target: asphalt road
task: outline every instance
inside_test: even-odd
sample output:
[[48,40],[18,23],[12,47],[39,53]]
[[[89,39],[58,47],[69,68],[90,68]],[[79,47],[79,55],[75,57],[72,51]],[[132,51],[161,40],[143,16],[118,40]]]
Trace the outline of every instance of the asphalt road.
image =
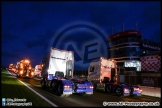
[[[41,88],[40,84],[40,80],[37,78],[17,78],[27,84],[29,86],[36,91],[58,106],[59,107],[103,107],[103,102],[157,102],[161,102],[161,100],[161,98],[146,96],[124,97],[120,97],[110,94],[105,93],[101,91],[98,91],[94,92],[94,94],[90,96],[82,96],[78,94],[74,94],[68,97],[64,97],[64,98],[57,96],[52,90],[48,89],[45,90]],[[161,103],[160,103],[160,107],[161,105]]]

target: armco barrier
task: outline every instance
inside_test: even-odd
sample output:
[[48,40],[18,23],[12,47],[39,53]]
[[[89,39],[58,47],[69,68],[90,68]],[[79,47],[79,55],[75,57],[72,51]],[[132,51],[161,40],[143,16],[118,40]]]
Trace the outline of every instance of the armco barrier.
[[155,87],[142,86],[138,86],[142,89],[142,95],[146,95],[150,96],[157,97],[161,98],[161,88]]

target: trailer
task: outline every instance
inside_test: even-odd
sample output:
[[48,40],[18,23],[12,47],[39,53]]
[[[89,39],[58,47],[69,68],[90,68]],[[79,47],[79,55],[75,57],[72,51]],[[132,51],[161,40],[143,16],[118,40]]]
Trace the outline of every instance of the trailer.
[[53,90],[58,96],[63,97],[67,97],[73,94],[74,93],[85,94],[83,95],[89,94],[89,95],[93,94],[93,85],[88,81],[78,81],[78,80],[73,78],[74,64],[74,55],[72,51],[60,50],[61,49],[51,48],[50,51],[44,57],[41,64],[42,66],[42,71],[41,73],[42,79],[40,83],[41,83],[42,88],[47,89],[45,88],[49,88]]
[[108,60],[105,58],[102,57],[98,60],[92,61],[90,64],[88,71],[88,81],[91,81],[94,87],[94,90],[101,90],[108,93],[112,93],[117,95],[118,96],[125,96],[136,95],[140,96],[141,94],[141,89],[136,85],[128,85],[124,83],[116,83],[119,82],[117,78],[117,66],[115,61],[113,60]]

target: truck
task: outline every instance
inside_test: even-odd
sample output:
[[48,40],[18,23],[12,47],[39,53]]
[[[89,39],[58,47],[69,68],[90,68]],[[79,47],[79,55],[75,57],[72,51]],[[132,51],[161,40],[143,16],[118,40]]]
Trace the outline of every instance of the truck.
[[141,89],[137,86],[139,85],[130,85],[123,83],[118,82],[117,79],[117,68],[116,61],[114,60],[107,59],[103,57],[100,57],[100,59],[92,61],[88,69],[88,81],[91,81],[94,87],[94,90],[101,90],[108,93],[112,93],[118,96],[125,96],[136,95],[140,96],[141,94]]
[[19,77],[33,77],[34,75],[34,71],[31,65],[29,60],[25,59],[23,60],[22,60],[19,62],[17,62],[16,69],[16,75]]
[[9,65],[8,71],[13,72],[13,73],[16,72],[16,65],[12,63],[10,64]]
[[51,48],[49,52],[46,54],[42,60],[41,66],[42,64],[42,70],[41,74],[42,78],[40,82],[42,88],[45,89],[49,88],[53,90],[58,96],[63,97],[67,97],[75,93],[83,95],[92,95],[93,93],[93,87],[92,83],[86,80],[81,80],[83,81],[73,78],[74,64],[74,54],[72,51],[62,50],[55,48]]
[[10,65],[9,63],[9,67],[8,70],[11,71],[14,65],[12,62]]
[[34,76],[39,77],[41,77],[42,65],[36,65],[34,69]]

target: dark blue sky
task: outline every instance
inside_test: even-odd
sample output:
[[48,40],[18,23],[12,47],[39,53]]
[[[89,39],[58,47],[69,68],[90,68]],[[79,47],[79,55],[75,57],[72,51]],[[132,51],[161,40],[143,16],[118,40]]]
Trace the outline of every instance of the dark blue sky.
[[[3,1],[1,4],[1,26],[2,38],[1,65],[8,67],[9,63],[16,63],[22,59],[26,58],[30,59],[33,67],[41,62],[41,60],[50,47],[52,46],[57,48],[67,50],[74,49],[76,53],[75,58],[75,69],[87,69],[88,65],[86,57],[89,59],[95,57],[95,52],[96,52],[94,47],[98,46],[99,51],[96,55],[99,56],[104,56],[108,53],[104,50],[107,43],[104,43],[106,38],[112,34],[112,26],[114,33],[121,32],[123,22],[124,24],[124,30],[128,30],[132,29],[136,30],[138,29],[142,34],[143,38],[149,39],[156,42],[161,42],[161,1],[152,2],[154,1],[146,2],[128,2],[124,1],[120,2],[108,2],[104,1],[100,2],[95,1],[91,2],[54,2],[51,1],[47,2],[43,1],[27,2],[23,2],[17,1],[12,2],[6,1],[8,2]],[[92,50],[91,55],[86,56],[85,53]],[[137,29],[136,27],[136,21],[137,23]]]

